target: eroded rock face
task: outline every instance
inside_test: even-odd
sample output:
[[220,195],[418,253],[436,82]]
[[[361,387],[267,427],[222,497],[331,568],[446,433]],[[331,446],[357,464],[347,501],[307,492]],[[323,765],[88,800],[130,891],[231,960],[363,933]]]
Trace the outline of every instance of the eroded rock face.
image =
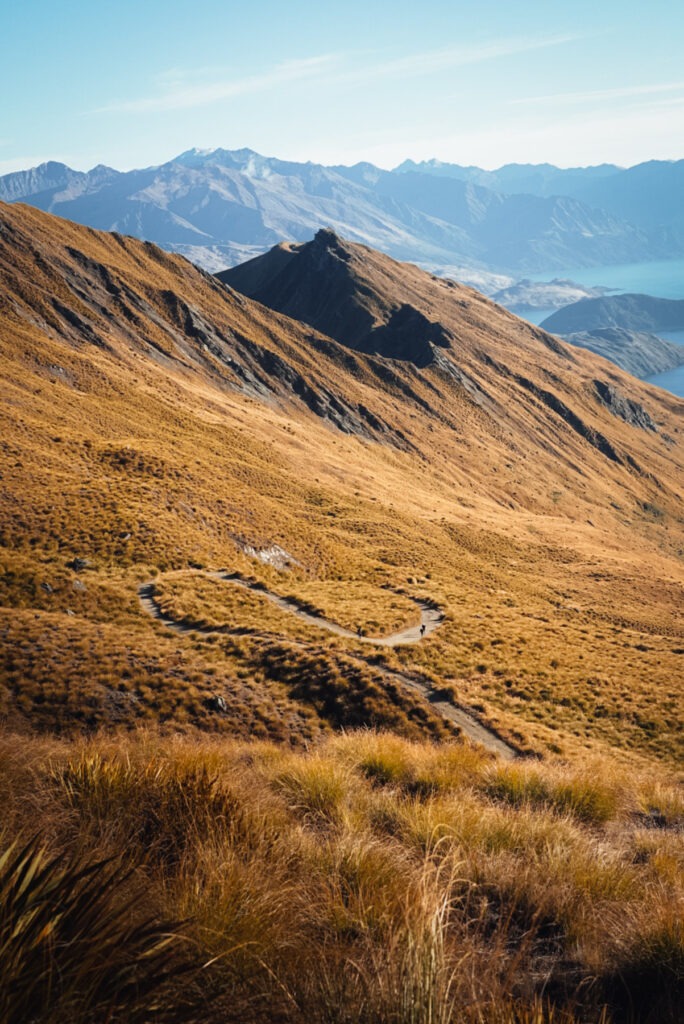
[[632,426],[651,431],[658,432],[658,427],[650,415],[641,404],[628,398],[612,385],[606,382],[594,380],[594,387],[601,403],[613,414]]
[[391,314],[388,322],[370,331],[359,343],[359,349],[365,352],[410,362],[419,367],[430,365],[434,360],[433,346],[441,348],[449,348],[453,338],[449,331],[439,323],[431,321],[418,310],[410,304],[404,304]]

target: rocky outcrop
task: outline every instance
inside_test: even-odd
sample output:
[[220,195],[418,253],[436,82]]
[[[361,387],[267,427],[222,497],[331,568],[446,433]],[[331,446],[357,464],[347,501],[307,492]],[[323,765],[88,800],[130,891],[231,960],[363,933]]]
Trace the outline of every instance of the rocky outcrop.
[[219,279],[269,307],[305,323],[357,351],[409,362],[421,368],[433,363],[433,347],[449,348],[454,336],[441,323],[432,321],[411,303],[398,301],[398,294],[383,294],[381,283],[376,291],[368,281],[373,278],[373,262],[370,251],[342,240],[331,229],[320,229],[311,242],[301,245],[280,246],[240,267],[217,274]]
[[600,401],[611,413],[633,426],[646,430],[657,432],[658,427],[650,415],[641,404],[626,397],[614,386],[606,382],[594,380],[594,387]]

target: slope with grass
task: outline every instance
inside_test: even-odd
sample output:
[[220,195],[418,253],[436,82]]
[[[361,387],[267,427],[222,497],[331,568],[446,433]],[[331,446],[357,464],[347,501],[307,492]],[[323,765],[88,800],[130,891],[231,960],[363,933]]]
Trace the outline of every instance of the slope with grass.
[[[278,250],[269,259],[291,275],[303,264],[295,321],[226,287],[181,259],[133,239],[98,233],[18,205],[0,207],[2,369],[8,399],[3,409],[2,584],[3,716],[18,728],[75,730],[158,722],[166,730],[200,728],[308,742],[333,727],[366,724],[395,728],[411,735],[446,735],[442,716],[418,693],[393,686],[386,673],[418,674],[521,749],[573,753],[615,745],[631,757],[676,757],[680,740],[682,489],[681,403],[525,323],[475,293],[324,233],[309,248]],[[277,593],[312,605],[353,631],[378,601],[381,619],[404,613],[383,605],[390,591],[436,602],[445,613],[442,627],[420,644],[377,651],[374,665],[359,666],[355,638],[302,635],[295,616],[284,615],[266,638],[249,637],[263,617],[263,602],[242,607],[243,636],[171,636],[140,609],[136,588],[161,573],[195,567],[241,573]],[[305,308],[315,290],[306,252],[318,254],[341,323],[319,320]],[[229,626],[235,611],[214,594],[214,614]],[[199,606],[189,577],[175,598]]]
[[[360,733],[335,737],[305,753],[274,744],[160,737],[144,731],[135,738],[71,742],[0,736],[0,785],[6,795],[0,865],[1,930],[0,997],[6,1018],[91,1024],[106,1019],[303,1024],[367,1021],[485,1024],[678,1024],[684,983],[681,927],[684,805],[676,779],[663,772],[624,770],[604,758],[581,766],[502,763],[467,745],[410,743],[391,734]],[[22,859],[9,843],[33,832],[37,818],[45,830]],[[63,899],[63,915],[54,914],[54,899]]]
[[[249,636],[258,639],[269,639],[263,630],[273,623],[276,630],[292,632],[287,625],[263,613],[265,609],[249,609],[241,599],[227,616],[225,602],[217,618],[207,614],[207,605],[212,606],[211,595],[204,594],[197,610],[189,614],[182,605],[180,611],[177,601],[178,595],[187,600],[187,592],[170,592],[164,585],[169,579],[162,579],[161,591],[158,583],[147,583],[137,589],[143,609],[169,629],[181,634],[194,633],[203,636]],[[260,599],[320,630],[380,647],[393,647],[420,642],[440,625],[444,617],[433,602],[417,601],[421,616],[421,623],[380,638],[364,637],[361,627],[354,633],[327,619],[295,599],[283,597],[267,589],[261,583],[243,579],[240,575],[215,572],[200,574],[210,580],[226,582],[257,594]],[[409,674],[376,665],[376,670],[395,689],[417,691],[431,703],[438,713],[471,740],[508,760],[518,755],[518,750],[464,709],[447,700],[443,691],[415,673]],[[312,643],[311,631],[305,631],[297,647]],[[368,657],[350,653],[346,656],[353,661],[369,661]],[[236,625],[236,620],[246,616],[251,625]],[[173,574],[175,583],[180,577],[187,579],[187,573]]]

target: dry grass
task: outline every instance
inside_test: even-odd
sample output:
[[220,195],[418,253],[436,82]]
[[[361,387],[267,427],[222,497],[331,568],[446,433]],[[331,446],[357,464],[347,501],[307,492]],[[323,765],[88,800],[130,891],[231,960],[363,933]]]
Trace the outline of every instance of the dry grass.
[[[137,584],[169,570],[227,568],[310,602],[336,621],[372,634],[394,628],[416,616],[408,596],[430,596],[446,610],[445,622],[423,643],[388,655],[391,664],[423,671],[525,748],[571,756],[620,747],[629,756],[677,760],[682,750],[681,495],[676,476],[681,459],[676,408],[664,397],[613,372],[620,388],[631,387],[662,425],[658,435],[631,429],[587,398],[592,377],[606,366],[579,352],[571,365],[543,346],[533,332],[471,294],[458,311],[459,358],[493,401],[496,414],[488,415],[435,372],[396,367],[390,381],[359,355],[350,374],[345,351],[217,286],[186,263],[141,243],[93,232],[17,207],[3,207],[2,267],[5,274],[0,359],[6,398],[1,414],[0,601],[3,611],[0,707],[15,727],[73,729],[159,720],[164,728],[203,728],[309,740],[322,729],[309,712],[326,704],[322,693],[298,703],[281,684],[258,675],[263,656],[248,637],[238,645],[165,637],[137,605]],[[269,396],[258,399],[182,325],[171,306],[185,302],[239,349],[243,338],[280,357],[306,380],[376,414],[390,431],[370,439],[344,434],[315,416],[276,378],[263,379]],[[160,577],[159,588],[169,606],[197,620],[273,635],[275,644],[297,641],[351,653],[354,644],[325,637],[251,594],[232,594],[192,577]],[[558,390],[573,409],[649,473],[609,462],[480,356],[483,351],[513,372]],[[277,544],[291,554],[290,571],[279,571],[243,553]],[[55,310],[54,299],[92,325],[98,343]],[[228,703],[227,718],[205,713],[203,701],[216,692]],[[424,284],[415,271],[393,267],[417,296]],[[454,317],[448,288],[432,296],[441,315]],[[139,699],[133,711],[126,696],[108,699],[121,686]],[[359,724],[357,708],[335,720]],[[90,562],[82,572],[69,567],[77,556]],[[404,452],[391,445],[401,435],[409,446]]]
[[[0,784],[7,796],[5,847],[31,833],[40,815],[51,883],[59,891],[55,853],[73,863],[96,863],[116,851],[135,866],[136,914],[161,928],[164,918],[187,921],[185,955],[201,973],[185,987],[184,1013],[209,1021],[388,1021],[439,1024],[458,1021],[483,1023],[676,1022],[682,990],[682,830],[684,802],[675,778],[649,772],[627,774],[608,760],[595,763],[591,775],[564,766],[535,767],[522,790],[512,768],[506,781],[489,758],[463,744],[432,745],[366,732],[335,737],[306,754],[269,744],[217,740],[161,739],[153,733],[125,740],[101,737],[89,744],[3,738],[0,747]],[[73,993],[85,993],[81,1021],[98,1011],[76,972]],[[667,818],[645,818],[656,788]],[[94,929],[91,956],[106,948],[109,932]],[[559,804],[553,799],[563,778],[576,797]],[[609,815],[595,805],[596,791],[613,794]],[[28,954],[10,942],[18,963]],[[47,1008],[31,1019],[53,1020]]]
[[[0,296],[0,371],[3,377],[0,514],[0,777],[6,850],[31,840],[41,821],[40,850],[8,854],[9,879],[34,868],[60,898],[83,869],[94,879],[93,910],[115,924],[135,894],[135,921],[155,944],[165,921],[186,920],[182,959],[204,969],[159,1009],[208,1022],[558,1024],[674,1021],[682,998],[682,790],[669,768],[682,754],[682,585],[681,448],[676,403],[615,373],[660,422],[657,435],[627,428],[590,398],[593,374],[610,372],[583,353],[561,360],[530,331],[471,295],[459,310],[459,360],[484,390],[487,411],[435,370],[385,369],[345,352],[296,325],[225,292],[183,261],[141,244],[3,206],[0,260],[8,292]],[[370,408],[383,426],[368,436],[347,435],[313,414],[282,380],[263,375],[251,388],[176,313],[182,304],[222,333],[233,355],[255,345],[352,408]],[[414,597],[430,597],[446,611],[442,626],[418,645],[377,653],[319,631],[250,593],[187,572],[225,568],[311,604],[348,628],[383,633],[415,619]],[[138,1001],[109,992],[110,1008],[77,974],[82,938],[39,947],[46,973],[17,971],[16,999],[28,998],[26,977],[64,977],[64,1004],[43,1001],[31,1019],[128,1020],[152,1015],[142,976]],[[421,673],[516,742],[546,759],[501,766],[479,749],[456,741],[432,706],[382,671],[393,668]],[[624,461],[610,462],[514,380],[516,374],[558,391],[589,426],[609,436]],[[166,631],[140,608],[136,589],[150,579],[171,616],[228,629],[224,636]],[[108,904],[100,892],[110,856],[125,879]],[[92,953],[100,966],[116,933],[100,928]],[[25,955],[12,920],[3,934],[20,969]],[[290,553],[286,570],[262,561],[273,544]],[[151,972],[150,1000],[163,999]],[[369,725],[392,732],[346,731]]]

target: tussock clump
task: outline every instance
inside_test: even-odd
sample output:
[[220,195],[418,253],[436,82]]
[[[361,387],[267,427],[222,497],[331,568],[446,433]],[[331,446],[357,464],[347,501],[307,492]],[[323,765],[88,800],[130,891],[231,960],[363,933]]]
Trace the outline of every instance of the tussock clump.
[[497,765],[488,772],[484,780],[484,791],[495,800],[501,800],[516,806],[528,804],[532,806],[547,807],[563,814],[569,814],[583,822],[601,824],[616,816],[620,803],[620,788],[613,781],[584,772],[578,773],[572,770],[564,772],[542,771],[538,768],[522,764]]
[[332,824],[341,820],[345,810],[353,800],[354,791],[350,774],[341,767],[324,758],[303,760],[293,757],[290,762],[282,767],[273,779],[274,788],[283,794],[289,806],[302,816],[315,822]]
[[138,912],[139,886],[131,885],[131,873],[118,862],[83,858],[77,849],[66,857],[50,855],[35,839],[23,846],[15,843],[6,847],[0,857],[0,1018],[4,1021],[32,1021],[48,1024],[68,1020],[78,1024],[92,1024],[104,1020],[119,1020],[142,1024],[150,1019],[173,1022],[193,1019],[177,984],[190,963],[181,952],[179,924],[157,918],[147,918]]
[[187,766],[163,760],[155,760],[139,763],[103,757],[96,753],[89,753],[57,770],[54,777],[57,784],[63,791],[67,804],[77,812],[84,827],[101,836],[111,830],[110,842],[127,850],[133,848],[164,863],[168,867],[177,866],[189,846],[197,846],[210,835],[225,834],[240,811],[239,805],[223,790],[218,788],[216,777],[211,776],[206,766]]
[[684,905],[680,903],[669,908],[659,907],[650,919],[633,922],[633,929],[626,933],[621,928],[612,967],[600,975],[598,982],[603,997],[615,1010],[615,1020],[637,1021],[649,1024],[679,1021],[684,1001]]

